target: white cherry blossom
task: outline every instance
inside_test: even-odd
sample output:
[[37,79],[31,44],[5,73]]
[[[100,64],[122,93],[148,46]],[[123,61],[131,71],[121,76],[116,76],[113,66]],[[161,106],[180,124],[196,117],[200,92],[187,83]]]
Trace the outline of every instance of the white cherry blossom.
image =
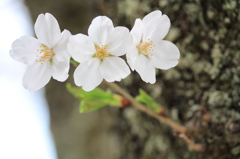
[[77,86],[81,86],[86,91],[91,91],[101,83],[103,79],[109,82],[119,81],[126,77],[130,74],[130,70],[124,60],[119,57],[125,54],[132,45],[132,38],[130,34],[128,29],[124,27],[114,27],[112,21],[108,17],[104,16],[99,16],[94,18],[88,30],[88,36],[82,34],[78,34],[71,37],[70,38],[68,46],[69,53],[72,55],[73,59],[79,62],[80,64],[76,69],[74,73],[74,80]]
[[150,13],[143,18],[143,20],[139,19],[136,19],[134,26],[130,32],[133,37],[133,45],[130,50],[127,54],[127,60],[132,70],[136,70],[140,75],[143,81],[147,82],[152,84],[156,82],[155,72],[155,68],[164,69],[164,70],[168,69],[177,65],[180,54],[179,49],[172,43],[163,39],[167,34],[169,30],[170,26],[170,20],[166,15],[162,15],[161,11],[157,10]]
[[68,74],[70,62],[70,56],[67,52],[67,45],[69,38],[71,34],[69,31],[65,30],[61,33],[58,22],[50,13],[40,14],[38,17],[34,26],[35,32],[38,39],[30,36],[23,36],[13,42],[12,47],[10,51],[10,55],[13,59],[28,65],[25,73],[23,79],[23,87],[30,91],[35,91],[43,87],[50,81],[51,77],[59,81],[64,81],[68,78]]

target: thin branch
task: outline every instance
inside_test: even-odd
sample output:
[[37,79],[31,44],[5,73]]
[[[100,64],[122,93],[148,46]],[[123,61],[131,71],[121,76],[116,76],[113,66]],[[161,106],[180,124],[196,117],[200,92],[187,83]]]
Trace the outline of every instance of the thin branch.
[[174,130],[179,133],[180,133],[180,137],[190,146],[195,150],[199,152],[205,151],[203,145],[194,143],[194,142],[189,139],[185,134],[187,133],[188,129],[185,127],[175,122],[171,119],[167,117],[163,116],[161,116],[150,109],[139,103],[128,93],[116,84],[114,83],[107,82],[104,80],[107,84],[118,92],[126,98],[131,102],[132,106],[141,111],[153,117],[163,123],[169,126]]
[[167,117],[161,116],[150,109],[149,109],[143,105],[137,102],[130,94],[125,91],[120,87],[116,84],[114,83],[106,82],[109,86],[113,88],[118,92],[121,94],[131,102],[133,106],[134,107],[147,114],[153,117],[161,122],[165,123],[165,124],[170,126],[171,127],[176,131],[180,133],[184,133],[185,134],[187,130],[187,128],[181,125],[180,125],[169,118]]
[[[174,130],[179,133],[180,133],[182,139],[195,150],[199,152],[200,152],[204,151],[204,147],[200,144],[196,144],[188,138],[185,134],[187,133],[188,129],[185,127],[175,122],[169,118],[164,116],[161,116],[150,109],[149,109],[143,105],[139,103],[128,93],[120,87],[117,84],[108,82],[104,80],[104,82],[108,84],[108,85],[114,89],[126,98],[131,102],[132,106],[149,115],[150,116],[151,116],[163,123],[169,126]],[[78,63],[72,59],[71,58],[71,63],[76,67],[80,64]]]
[[195,151],[202,152],[204,151],[204,146],[200,144],[197,144],[195,143],[191,140],[184,134],[180,134],[179,137],[183,139],[187,144],[188,142],[188,146],[189,144]]

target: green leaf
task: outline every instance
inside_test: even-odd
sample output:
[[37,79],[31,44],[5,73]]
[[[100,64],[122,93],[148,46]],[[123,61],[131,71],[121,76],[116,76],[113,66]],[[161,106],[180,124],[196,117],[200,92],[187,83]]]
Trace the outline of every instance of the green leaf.
[[159,113],[161,111],[161,107],[159,107],[159,105],[152,99],[153,98],[149,96],[144,90],[140,89],[139,90],[140,95],[136,96],[135,98],[137,102],[145,104],[146,106],[152,109],[156,112]]
[[80,89],[77,87],[72,87],[70,83],[67,83],[66,86],[67,90],[73,95],[77,98],[80,99],[81,99],[81,95],[82,89]]
[[110,106],[115,106],[120,107],[121,105],[121,101],[117,98],[115,98],[113,94],[110,91],[106,92],[101,89],[97,88],[93,90],[88,92],[79,87],[72,87],[70,83],[66,83],[68,84],[66,86],[68,91],[81,101],[80,106],[80,113],[83,113],[93,111],[105,106],[109,105]]
[[80,113],[83,113],[93,111],[98,109],[107,105],[109,103],[99,100],[82,100],[80,104]]

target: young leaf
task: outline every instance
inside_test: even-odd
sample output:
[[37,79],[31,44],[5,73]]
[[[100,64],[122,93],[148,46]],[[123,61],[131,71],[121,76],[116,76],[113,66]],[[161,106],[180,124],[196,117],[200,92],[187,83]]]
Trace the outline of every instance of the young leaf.
[[79,87],[72,87],[70,83],[69,82],[66,86],[68,91],[72,94],[77,98],[81,100],[80,109],[80,113],[83,113],[93,111],[105,106],[110,105],[108,106],[113,106],[120,107],[121,105],[121,101],[117,98],[110,92],[106,92],[98,88],[88,92]]
[[82,100],[80,104],[80,108],[79,109],[80,113],[83,113],[93,111],[98,109],[107,105],[109,103],[100,100],[94,99],[90,100]]
[[140,89],[140,91],[139,89],[140,95],[136,96],[136,98],[135,98],[137,102],[145,104],[146,106],[154,110],[155,112],[160,113],[161,111],[161,107],[147,94],[144,90]]

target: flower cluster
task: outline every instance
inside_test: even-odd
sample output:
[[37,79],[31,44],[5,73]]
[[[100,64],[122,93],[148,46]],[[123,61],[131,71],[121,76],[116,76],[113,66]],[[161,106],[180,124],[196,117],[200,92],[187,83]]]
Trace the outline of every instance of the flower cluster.
[[[180,54],[178,48],[172,43],[163,39],[169,31],[170,25],[170,20],[166,15],[162,15],[161,11],[157,10],[150,13],[143,18],[143,20],[137,18],[131,32],[127,28],[121,26],[115,27],[110,19],[105,16],[99,16],[94,18],[88,29],[88,36],[80,33],[73,36],[67,29],[61,32],[57,20],[49,13],[39,15],[34,26],[37,39],[29,36],[23,36],[13,42],[10,52],[10,56],[14,59],[28,65],[27,69],[23,78],[23,86],[30,91],[35,91],[45,86],[52,77],[59,81],[65,81],[68,77],[70,61],[71,57],[80,64],[76,69],[74,73],[74,80],[76,85],[81,87],[87,91],[91,91],[101,83],[104,79],[109,82],[119,81],[127,77],[131,72],[127,64],[128,63],[131,69],[137,71],[141,77],[143,81],[154,84],[156,80],[155,73],[155,68],[164,69],[168,69],[177,65]],[[127,55],[127,63],[119,56]]]

